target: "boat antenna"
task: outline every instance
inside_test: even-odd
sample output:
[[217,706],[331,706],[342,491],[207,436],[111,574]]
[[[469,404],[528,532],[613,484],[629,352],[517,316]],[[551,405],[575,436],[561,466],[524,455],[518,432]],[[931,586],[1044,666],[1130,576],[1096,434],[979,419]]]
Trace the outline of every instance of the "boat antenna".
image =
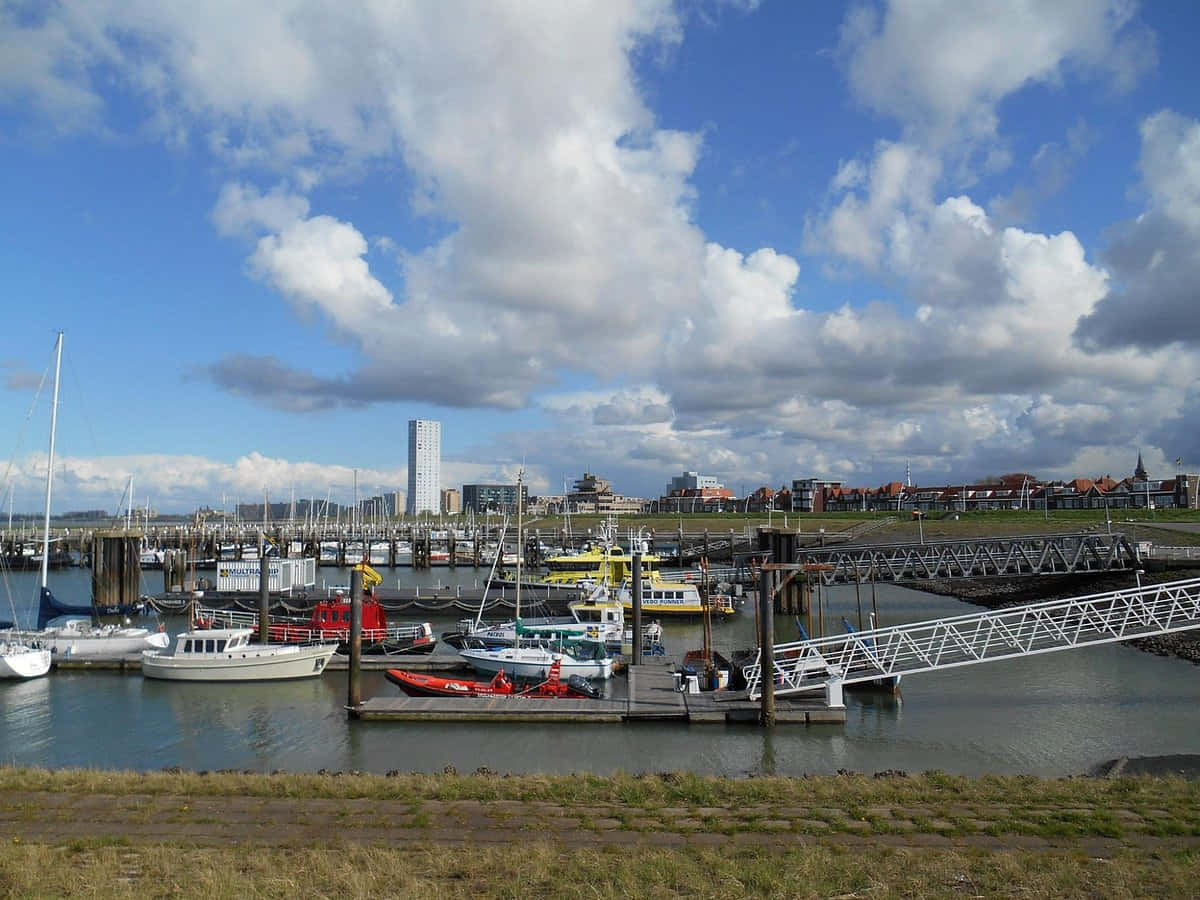
[[51,411],[51,420],[48,453],[48,464],[45,505],[41,570],[41,587],[45,590],[47,583],[49,548],[49,540],[55,440],[63,335],[60,330],[57,337],[53,397]]

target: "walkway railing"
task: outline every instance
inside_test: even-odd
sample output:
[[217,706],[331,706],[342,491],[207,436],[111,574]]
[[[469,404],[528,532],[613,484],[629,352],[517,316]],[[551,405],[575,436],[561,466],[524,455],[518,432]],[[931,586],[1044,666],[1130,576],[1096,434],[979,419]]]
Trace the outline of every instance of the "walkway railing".
[[806,548],[798,550],[806,563],[830,566],[821,573],[825,583],[865,581],[871,578],[896,581],[917,579],[982,577],[1004,575],[1066,574],[1082,571],[1122,570],[1137,568],[1138,552],[1123,534],[1080,533],[991,538],[913,543]]
[[[1200,628],[1200,579],[1191,579],[1079,597],[778,645],[774,647],[775,692],[777,696],[820,689],[876,679],[1039,654]],[[752,700],[762,696],[761,656],[744,670]]]

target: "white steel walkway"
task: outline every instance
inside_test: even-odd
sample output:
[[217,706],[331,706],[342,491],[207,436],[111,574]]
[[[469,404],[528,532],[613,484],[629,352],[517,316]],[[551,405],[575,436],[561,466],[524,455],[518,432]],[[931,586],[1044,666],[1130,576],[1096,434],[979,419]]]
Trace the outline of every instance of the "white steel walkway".
[[[841,707],[841,686],[875,679],[1044,653],[1200,628],[1200,579],[1191,579],[1091,595],[778,645],[774,646],[775,696],[824,689],[829,706]],[[751,700],[761,697],[761,651],[757,660],[745,669]]]

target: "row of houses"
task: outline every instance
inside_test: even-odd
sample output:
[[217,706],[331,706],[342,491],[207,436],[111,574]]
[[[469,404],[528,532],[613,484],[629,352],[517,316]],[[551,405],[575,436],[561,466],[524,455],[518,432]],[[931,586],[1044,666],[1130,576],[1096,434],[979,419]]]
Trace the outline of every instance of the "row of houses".
[[[610,481],[588,472],[575,482],[572,491],[560,496],[532,497],[522,488],[525,507],[535,514],[578,513],[703,513],[784,511],[814,513],[848,511],[871,512],[931,511],[1115,509],[1199,508],[1200,475],[1181,473],[1170,479],[1150,479],[1139,454],[1134,474],[1118,481],[1107,475],[1095,479],[1043,480],[1026,473],[1013,473],[981,483],[917,486],[894,480],[877,488],[847,487],[841,481],[806,477],[775,490],[764,485],[741,499],[713,478],[689,471],[671,479],[661,497],[649,500],[615,494]],[[516,485],[463,485],[462,507],[476,512],[516,510]]]
[[799,512],[868,511],[966,511],[989,510],[1152,509],[1197,508],[1200,475],[1182,473],[1173,478],[1157,480],[1132,476],[1118,481],[1107,476],[1096,479],[1078,478],[1065,481],[1039,481],[1027,475],[1005,476],[996,483],[930,486],[912,486],[893,481],[876,489],[844,487],[840,482],[815,479],[798,479],[793,482],[788,509]]

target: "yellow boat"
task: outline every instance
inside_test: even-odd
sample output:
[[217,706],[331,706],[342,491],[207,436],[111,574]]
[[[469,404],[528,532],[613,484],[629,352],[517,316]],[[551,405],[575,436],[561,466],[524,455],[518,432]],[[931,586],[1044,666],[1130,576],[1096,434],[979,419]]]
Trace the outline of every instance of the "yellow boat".
[[[652,579],[642,583],[642,610],[644,615],[650,616],[673,615],[701,615],[704,611],[704,600],[695,584],[684,582],[672,582]],[[708,599],[710,613],[715,616],[733,616],[736,612],[730,598],[723,594],[711,594]],[[633,610],[631,584],[627,581],[618,593],[623,607],[627,612]]]
[[[553,556],[543,562],[549,573],[539,579],[542,583],[566,585],[578,585],[582,583],[619,585],[632,578],[632,555],[619,545],[605,542],[588,544],[577,554]],[[659,557],[645,551],[641,556],[642,578],[654,579],[658,576]]]
[[[614,542],[603,540],[594,544],[586,545],[580,553],[550,557],[545,562],[548,572],[538,583],[572,586],[587,586],[599,584],[622,585],[618,593],[624,608],[628,611],[632,609],[632,554]],[[660,558],[646,551],[641,554],[642,591],[642,610],[646,616],[675,615],[701,615],[704,611],[704,601],[696,585],[688,582],[665,580],[659,570]],[[726,595],[711,595],[708,602],[711,614],[725,616],[737,612]]]

